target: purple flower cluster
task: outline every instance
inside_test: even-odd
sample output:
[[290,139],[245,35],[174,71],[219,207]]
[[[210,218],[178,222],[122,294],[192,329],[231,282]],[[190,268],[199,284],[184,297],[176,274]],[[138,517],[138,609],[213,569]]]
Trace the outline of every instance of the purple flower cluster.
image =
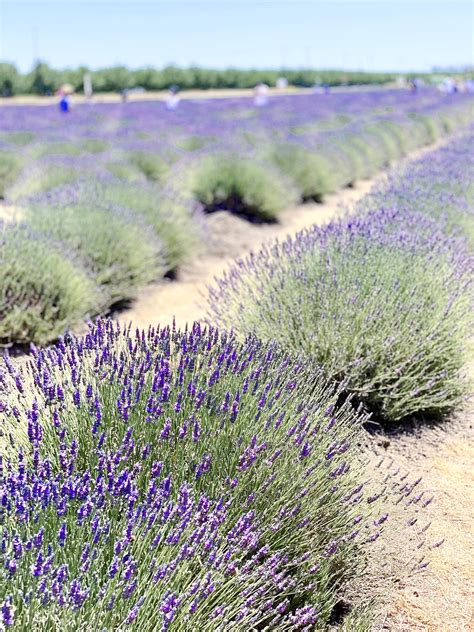
[[183,333],[170,328],[131,332],[109,321],[99,321],[84,338],[63,340],[55,347],[36,352],[27,369],[21,372],[7,359],[0,379],[4,436],[10,439],[9,448],[4,444],[0,480],[1,543],[0,548],[0,597],[3,623],[23,629],[50,618],[60,627],[73,624],[78,628],[116,629],[126,625],[145,630],[174,629],[226,630],[265,625],[270,629],[310,630],[328,617],[328,605],[354,571],[359,552],[376,537],[387,516],[365,498],[355,446],[360,421],[348,404],[334,408],[340,394],[321,377],[310,385],[307,366],[252,338],[240,345],[233,336],[195,325]]

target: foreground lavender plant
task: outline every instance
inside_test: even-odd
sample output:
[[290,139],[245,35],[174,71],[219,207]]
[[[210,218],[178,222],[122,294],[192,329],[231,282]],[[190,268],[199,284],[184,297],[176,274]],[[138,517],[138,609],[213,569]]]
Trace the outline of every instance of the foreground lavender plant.
[[233,337],[198,325],[183,333],[167,328],[132,334],[110,321],[99,321],[82,340],[70,338],[47,350],[36,352],[26,372],[20,374],[7,358],[0,384],[2,421],[0,588],[3,623],[16,629],[100,629],[179,630],[312,629],[315,624],[324,628],[339,592],[356,572],[364,548],[379,537],[385,518],[374,497],[364,491],[356,443],[362,417],[357,418],[349,405],[335,407],[340,394],[321,377],[309,384],[307,366],[252,338],[239,345]]

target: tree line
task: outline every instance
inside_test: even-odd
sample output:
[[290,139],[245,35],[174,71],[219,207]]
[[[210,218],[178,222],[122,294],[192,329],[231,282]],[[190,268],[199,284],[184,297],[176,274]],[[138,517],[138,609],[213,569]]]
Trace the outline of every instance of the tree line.
[[0,96],[7,97],[22,94],[48,95],[54,93],[63,83],[71,84],[76,92],[82,92],[84,74],[90,73],[94,92],[118,92],[139,87],[149,90],[165,90],[176,84],[181,89],[244,88],[253,88],[259,81],[275,87],[277,79],[283,76],[291,86],[308,87],[318,83],[334,86],[341,85],[356,85],[372,83],[387,83],[396,79],[395,73],[375,73],[334,70],[294,69],[269,70],[261,69],[216,69],[193,66],[188,68],[169,66],[160,69],[151,67],[136,69],[130,69],[124,66],[115,66],[91,71],[83,66],[71,69],[54,69],[44,62],[38,61],[30,72],[22,73],[11,63],[0,63]]

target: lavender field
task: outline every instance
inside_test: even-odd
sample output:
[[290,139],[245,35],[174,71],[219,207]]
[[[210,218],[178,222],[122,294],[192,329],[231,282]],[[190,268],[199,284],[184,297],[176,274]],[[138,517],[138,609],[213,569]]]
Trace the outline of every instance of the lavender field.
[[[425,90],[415,94],[398,90],[274,97],[260,109],[249,99],[182,101],[174,112],[157,102],[78,106],[65,116],[50,106],[10,106],[0,109],[0,344],[29,351],[25,362],[6,355],[0,370],[0,621],[11,630],[260,631],[381,630],[388,596],[406,577],[423,572],[442,543],[429,530],[433,493],[390,458],[373,459],[365,448],[369,431],[381,433],[383,446],[401,426],[446,421],[464,406],[470,387],[464,371],[472,325],[474,221],[472,97]],[[208,289],[209,324],[193,322],[182,331],[170,323],[152,323],[146,332],[102,317],[146,284],[168,276],[207,247],[210,213],[225,210],[253,224],[278,222],[282,212],[292,205],[323,201],[327,195],[368,178],[414,151],[442,140],[442,145],[399,167],[343,217],[272,243],[238,261]],[[75,336],[72,328],[90,318],[88,334]]]
[[169,111],[162,102],[80,105],[65,115],[52,106],[3,106],[0,134],[0,183],[3,256],[1,263],[0,343],[4,345],[50,342],[85,318],[107,313],[110,307],[133,297],[140,286],[176,271],[182,262],[206,246],[206,214],[224,208],[254,222],[275,222],[283,210],[299,201],[322,200],[325,195],[369,176],[416,148],[430,144],[468,121],[472,100],[469,95],[446,95],[427,89],[417,94],[394,90],[271,98],[266,108],[257,108],[252,99],[183,100],[175,111]]

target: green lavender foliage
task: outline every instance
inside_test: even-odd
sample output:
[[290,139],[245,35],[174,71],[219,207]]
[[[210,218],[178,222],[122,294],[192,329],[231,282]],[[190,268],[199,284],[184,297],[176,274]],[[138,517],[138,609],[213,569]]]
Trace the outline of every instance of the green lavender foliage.
[[154,153],[140,151],[140,152],[132,152],[129,159],[131,164],[135,167],[149,180],[153,182],[162,182],[168,173],[170,162],[170,156],[161,155]]
[[96,313],[100,301],[100,297],[94,282],[78,264],[71,261],[50,242],[22,227],[0,227],[0,344],[5,345],[15,343],[26,344],[32,342],[43,344],[55,338],[89,314]]
[[[345,389],[386,422],[396,422],[412,414],[441,415],[457,406],[465,393],[465,383],[459,378],[464,359],[463,349],[469,325],[469,304],[447,262],[442,260],[428,263],[426,258],[396,247],[389,247],[359,240],[352,243],[329,243],[321,253],[316,247],[294,257],[285,255],[295,247],[289,243],[262,252],[257,263],[249,260],[240,267],[238,280],[231,280],[212,297],[212,314],[221,324],[241,332],[251,332],[265,339],[277,340],[286,349],[309,356],[316,366],[322,366],[330,377],[345,385]],[[219,300],[226,306],[219,310]]]
[[63,243],[69,251],[76,251],[93,274],[96,281],[104,290],[104,304],[132,297],[139,286],[162,277],[165,270],[163,247],[150,228],[134,220],[133,216],[124,214],[120,215],[105,208],[85,206],[59,208],[55,206],[29,207],[25,221],[35,230]]
[[79,174],[73,169],[69,167],[61,165],[41,164],[37,164],[23,171],[20,177],[8,188],[7,193],[8,199],[14,201],[48,191],[61,185],[74,182],[78,177]]
[[298,191],[302,200],[322,201],[324,195],[337,189],[337,183],[332,162],[329,156],[323,151],[319,154],[296,144],[288,143],[287,144],[275,146],[270,155],[270,160],[285,174],[290,177]]
[[104,186],[99,194],[101,201],[117,205],[137,214],[141,218],[152,228],[163,245],[163,256],[168,270],[173,270],[186,260],[194,253],[198,251],[202,244],[199,228],[193,217],[193,213],[188,200],[175,195],[165,196],[158,188],[152,187],[133,186],[133,184],[118,183]]
[[193,196],[202,204],[207,212],[224,209],[247,217],[256,221],[275,221],[280,213],[291,204],[296,202],[296,193],[291,184],[269,165],[261,164],[254,159],[250,160],[240,156],[228,154],[199,159],[199,164],[195,163],[189,187]]
[[12,152],[0,151],[0,199],[4,198],[8,187],[14,182],[21,170],[24,163],[23,159],[18,154],[10,153]]

